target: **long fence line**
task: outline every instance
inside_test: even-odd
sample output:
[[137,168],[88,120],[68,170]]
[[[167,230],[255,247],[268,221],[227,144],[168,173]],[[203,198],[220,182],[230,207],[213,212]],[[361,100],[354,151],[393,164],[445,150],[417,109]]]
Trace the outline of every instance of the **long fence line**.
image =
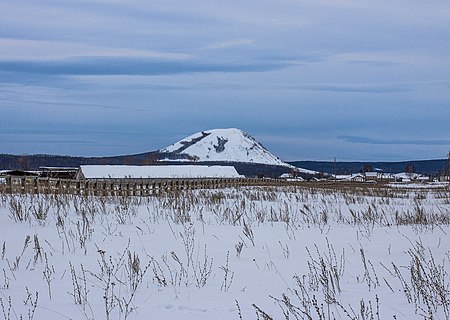
[[165,179],[97,179],[78,180],[49,178],[6,176],[0,177],[0,190],[7,193],[28,194],[68,194],[83,195],[87,194],[94,195],[127,195],[146,196],[156,194],[163,192],[176,191],[191,189],[213,189],[244,186],[270,186],[287,185],[292,183],[279,179],[249,178],[207,178]]

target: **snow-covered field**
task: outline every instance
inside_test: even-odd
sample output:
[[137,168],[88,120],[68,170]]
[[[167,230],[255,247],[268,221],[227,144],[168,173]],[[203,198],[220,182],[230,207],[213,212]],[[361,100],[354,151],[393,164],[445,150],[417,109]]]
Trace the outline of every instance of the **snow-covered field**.
[[448,185],[435,188],[355,188],[344,186],[338,190],[305,187],[252,187],[235,189],[186,191],[149,197],[106,197],[0,195],[0,319],[152,319],[448,319],[450,295],[450,193]]

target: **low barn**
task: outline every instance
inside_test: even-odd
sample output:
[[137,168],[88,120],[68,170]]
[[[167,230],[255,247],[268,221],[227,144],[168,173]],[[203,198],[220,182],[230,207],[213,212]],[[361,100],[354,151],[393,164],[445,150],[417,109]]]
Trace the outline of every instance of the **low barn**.
[[25,177],[37,177],[39,176],[39,172],[37,171],[19,170],[0,170],[0,176],[6,176]]
[[233,166],[218,166],[184,165],[154,166],[139,166],[117,165],[81,165],[77,175],[77,179],[124,179],[142,179],[146,178],[153,179],[190,178],[241,178],[241,177]]
[[42,173],[41,172],[41,177],[48,178],[70,179],[75,179],[78,173],[79,169],[75,167],[41,167],[40,169]]

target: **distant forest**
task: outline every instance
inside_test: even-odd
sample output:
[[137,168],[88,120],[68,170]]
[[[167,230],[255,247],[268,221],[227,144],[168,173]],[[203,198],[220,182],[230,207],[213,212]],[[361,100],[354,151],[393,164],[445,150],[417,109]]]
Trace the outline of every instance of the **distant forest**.
[[335,163],[331,161],[326,162],[324,161],[302,161],[290,162],[291,165],[311,170],[322,172],[341,174],[346,174],[357,173],[368,170],[364,170],[369,168],[387,173],[414,172],[432,176],[436,176],[446,171],[448,162],[447,159],[438,159],[436,160],[420,160],[396,162],[337,162]]
[[[137,165],[170,164],[159,161],[162,159],[167,158],[168,154],[161,154],[157,152],[149,152],[140,154],[109,157],[77,157],[53,155],[18,155],[0,154],[0,170],[4,169],[9,170],[17,169],[22,170],[37,170],[41,167],[77,167],[81,165],[95,164],[112,165]],[[288,163],[298,167],[320,172],[342,174],[358,173],[363,171],[380,170],[387,173],[413,172],[436,176],[447,170],[448,159],[439,159],[437,160],[403,161],[401,162],[339,162],[309,161],[297,161]],[[286,167],[259,165],[236,163],[232,163],[241,174],[250,175],[261,175],[275,177],[282,173],[290,171]],[[219,162],[215,163],[200,163],[183,159],[187,161],[183,164],[224,164]],[[173,158],[176,159],[177,155],[173,154]],[[182,164],[182,162],[177,162],[177,164]]]
[[13,170],[13,169],[24,170],[37,170],[41,167],[78,167],[82,165],[104,164],[105,165],[149,165],[157,162],[159,158],[157,153],[153,152],[139,154],[108,157],[79,157],[41,154],[33,155],[20,155],[0,154],[0,169]]
[[[50,155],[16,155],[0,154],[0,170],[38,170],[42,167],[78,167],[81,165],[181,165],[185,164],[210,165],[227,165],[234,166],[238,173],[250,177],[265,177],[278,178],[281,174],[290,172],[291,168],[284,166],[279,166],[260,164],[233,162],[201,162],[185,159],[180,159],[179,155],[165,153],[152,152],[140,154],[111,157],[77,157]],[[178,161],[161,161],[168,158]],[[311,175],[305,175],[308,179]]]

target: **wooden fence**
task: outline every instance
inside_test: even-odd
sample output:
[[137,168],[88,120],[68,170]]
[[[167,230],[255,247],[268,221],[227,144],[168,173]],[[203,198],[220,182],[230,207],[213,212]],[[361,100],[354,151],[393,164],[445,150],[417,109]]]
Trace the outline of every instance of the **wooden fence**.
[[73,194],[82,195],[86,194],[95,195],[129,195],[144,196],[156,194],[163,192],[176,191],[191,189],[213,189],[244,186],[268,186],[287,185],[292,183],[279,179],[234,178],[212,178],[190,179],[99,179],[77,180],[71,180],[48,178],[29,177],[3,176],[0,179],[0,190],[7,193],[28,194]]

